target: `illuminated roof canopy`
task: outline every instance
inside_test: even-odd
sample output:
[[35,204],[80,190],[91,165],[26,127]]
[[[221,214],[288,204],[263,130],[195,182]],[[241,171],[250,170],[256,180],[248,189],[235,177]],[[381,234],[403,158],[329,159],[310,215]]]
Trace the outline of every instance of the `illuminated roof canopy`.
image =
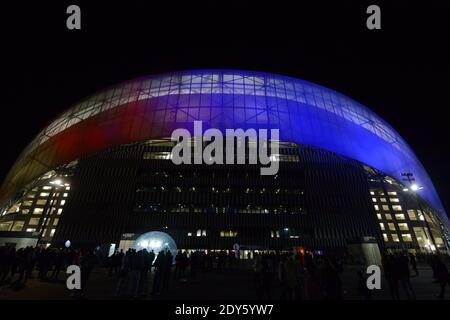
[[227,128],[280,128],[280,140],[319,147],[363,162],[401,181],[401,172],[412,172],[418,184],[424,187],[419,194],[440,211],[445,212],[429,177],[411,149],[393,128],[363,105],[337,92],[306,81],[283,76],[251,71],[223,70],[192,70],[144,77],[113,86],[76,104],[58,117],[37,136],[23,152],[9,174],[1,190],[3,199],[32,179],[60,164],[66,163],[79,157],[111,146],[170,136],[174,129],[182,127],[192,130],[193,120],[202,120],[204,129],[211,127],[223,130]]

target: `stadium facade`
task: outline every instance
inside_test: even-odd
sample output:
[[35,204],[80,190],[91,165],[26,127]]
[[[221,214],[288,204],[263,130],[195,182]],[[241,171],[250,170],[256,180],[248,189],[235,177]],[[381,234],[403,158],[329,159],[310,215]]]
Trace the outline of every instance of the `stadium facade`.
[[[0,237],[4,243],[22,245],[37,238],[40,244],[63,245],[68,239],[73,246],[124,244],[149,231],[161,231],[171,236],[180,249],[232,249],[236,243],[250,252],[254,250],[344,250],[354,243],[371,240],[382,250],[406,250],[416,252],[446,251],[450,246],[449,220],[429,177],[412,150],[393,128],[366,107],[340,93],[306,81],[278,75],[249,71],[223,70],[194,70],[148,76],[110,87],[79,102],[57,117],[26,147],[8,174],[0,190]],[[280,161],[277,175],[261,175],[259,165],[175,165],[170,160],[174,142],[169,139],[174,129],[185,128],[192,132],[194,121],[202,121],[204,128],[231,129],[279,129],[280,153],[272,156],[274,161]],[[415,180],[407,182],[404,173],[411,173]]]

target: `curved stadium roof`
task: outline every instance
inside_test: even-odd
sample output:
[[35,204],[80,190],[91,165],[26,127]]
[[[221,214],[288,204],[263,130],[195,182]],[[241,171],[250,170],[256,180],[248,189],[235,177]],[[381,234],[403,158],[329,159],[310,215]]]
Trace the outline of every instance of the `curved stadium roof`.
[[125,82],[99,92],[76,104],[56,118],[51,124],[41,131],[22,153],[9,173],[0,191],[0,200],[5,200],[26,184],[49,170],[87,154],[117,145],[155,138],[169,137],[174,129],[182,127],[192,129],[193,120],[203,120],[203,128],[212,127],[224,130],[228,128],[280,128],[280,140],[319,147],[363,162],[401,181],[401,172],[412,172],[418,184],[424,187],[420,195],[443,214],[448,221],[441,202],[427,173],[409,146],[392,127],[363,105],[337,92],[303,80],[261,72],[230,70],[192,70],[148,76]]

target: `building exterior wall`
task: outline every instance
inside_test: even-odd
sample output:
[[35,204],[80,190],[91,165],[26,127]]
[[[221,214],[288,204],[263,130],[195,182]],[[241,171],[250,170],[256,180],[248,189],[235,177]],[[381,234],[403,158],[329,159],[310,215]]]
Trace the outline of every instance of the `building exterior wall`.
[[448,223],[448,219],[432,183],[425,170],[409,146],[396,131],[383,120],[363,105],[337,92],[306,81],[262,72],[231,70],[189,70],[145,77],[122,83],[101,91],[79,102],[53,120],[50,125],[43,129],[23,152],[9,173],[0,190],[0,205],[4,204],[27,184],[49,170],[84,156],[115,146],[168,136],[177,128],[191,129],[194,120],[203,121],[205,128],[217,128],[221,130],[228,128],[280,129],[280,139],[305,145],[314,146],[360,161],[401,181],[401,172],[412,172],[418,184],[424,187],[420,193],[442,216]]
[[286,162],[280,162],[280,170],[276,176],[261,176],[257,165],[174,165],[170,160],[144,159],[145,155],[169,152],[171,147],[143,144],[137,144],[117,148],[81,159],[71,182],[72,191],[65,207],[60,227],[56,232],[55,241],[62,243],[69,238],[72,243],[88,243],[95,244],[118,243],[123,233],[140,233],[157,230],[170,234],[180,248],[231,249],[234,243],[245,245],[256,245],[273,249],[286,249],[303,246],[319,249],[345,247],[349,240],[366,236],[370,236],[381,239],[374,209],[368,196],[368,181],[362,165],[358,162],[317,148],[295,147],[284,148],[281,152],[290,156]]

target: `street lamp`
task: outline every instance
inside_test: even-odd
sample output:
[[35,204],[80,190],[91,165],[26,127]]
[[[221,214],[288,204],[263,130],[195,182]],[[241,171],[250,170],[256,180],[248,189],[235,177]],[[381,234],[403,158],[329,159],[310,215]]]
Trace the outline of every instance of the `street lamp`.
[[428,243],[427,242],[427,247],[431,248],[431,253],[432,251],[437,249],[437,246],[433,235],[429,224],[426,218],[425,212],[422,207],[421,204],[418,194],[419,193],[415,192],[424,188],[422,186],[418,186],[415,182],[415,178],[414,178],[412,173],[401,173],[402,176],[407,177],[402,180],[409,182],[410,186],[410,189],[414,192],[419,209],[424,218],[425,224],[426,226],[432,242],[432,246]]

